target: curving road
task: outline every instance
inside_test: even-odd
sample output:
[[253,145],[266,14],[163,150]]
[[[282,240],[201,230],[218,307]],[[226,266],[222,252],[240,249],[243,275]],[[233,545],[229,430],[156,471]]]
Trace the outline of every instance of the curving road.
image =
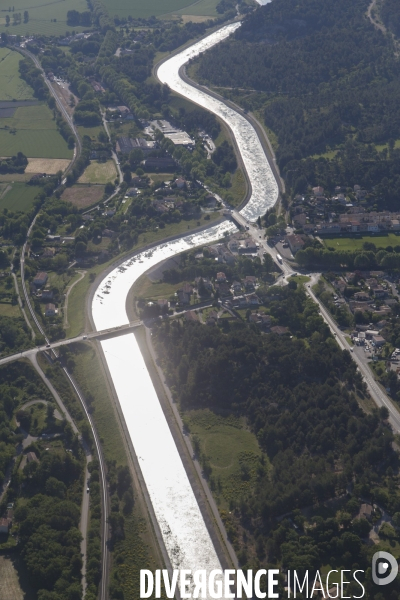
[[[92,419],[87,410],[84,398],[77,384],[64,366],[63,371],[74,389],[88,418],[99,459],[102,491],[102,578],[99,599],[103,600],[107,599],[109,552],[107,544],[109,530],[107,521],[109,509],[109,503],[105,462],[101,450],[99,438]],[[62,102],[45,76],[44,70],[35,55],[25,49],[18,50],[31,59],[35,65],[42,73],[45,82],[64,118],[67,122],[76,139],[76,145],[73,158],[65,171],[64,176],[71,169],[82,149],[81,141],[73,120],[69,115]],[[82,585],[84,595],[86,588],[86,562],[87,528],[89,517],[89,501],[86,489],[86,483],[89,474],[88,465],[91,460],[90,452],[81,439],[83,444],[86,457],[85,483],[82,496],[81,519],[81,533],[83,538],[81,549],[83,556]],[[21,281],[25,300],[32,318],[38,330],[49,345],[49,340],[33,309],[26,287],[25,278],[25,255],[31,232],[37,218],[37,214],[30,225],[22,250],[20,263],[21,267]],[[75,433],[79,433],[71,417],[63,404],[59,395],[44,374],[37,361],[37,349],[35,349],[27,356],[57,401],[73,427]],[[51,350],[55,357],[59,356],[56,350]],[[21,353],[20,357],[28,354]]]

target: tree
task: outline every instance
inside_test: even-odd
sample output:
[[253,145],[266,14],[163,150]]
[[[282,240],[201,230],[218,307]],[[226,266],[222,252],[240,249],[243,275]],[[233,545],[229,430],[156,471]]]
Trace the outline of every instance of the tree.
[[83,255],[86,251],[87,249],[87,245],[82,241],[78,241],[75,246],[75,254],[79,256],[79,255]]
[[6,23],[7,28],[10,24],[10,17],[11,16],[7,15],[5,17]]
[[29,13],[26,9],[24,12],[23,19],[24,17],[24,23],[27,23],[29,20]]
[[360,253],[355,257],[354,262],[354,267],[358,269],[364,269],[369,267],[370,265],[370,260],[367,254],[363,253]]

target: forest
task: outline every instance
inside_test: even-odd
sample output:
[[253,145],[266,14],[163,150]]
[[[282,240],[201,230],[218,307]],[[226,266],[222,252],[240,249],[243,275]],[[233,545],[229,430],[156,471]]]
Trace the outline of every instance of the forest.
[[[4,479],[7,468],[11,468],[11,479],[0,504],[0,509],[2,516],[9,502],[14,502],[14,515],[12,533],[17,534],[18,545],[13,548],[22,557],[20,567],[28,576],[32,590],[38,600],[81,600],[80,571],[81,567],[79,519],[83,483],[82,479],[83,455],[78,438],[74,435],[69,424],[63,419],[57,421],[53,416],[54,406],[52,397],[35,371],[27,363],[19,362],[0,368],[0,393],[1,435],[0,455],[1,483]],[[26,437],[16,425],[16,417],[25,431],[36,437],[43,428],[50,432],[57,431],[60,436],[58,440],[41,442],[39,438],[33,437],[32,442],[22,452],[35,452],[37,460],[27,463],[24,455],[17,451],[17,445]],[[33,407],[22,409],[31,399],[44,401],[34,405],[44,410],[44,419],[37,423],[38,412],[32,419]],[[71,450],[69,454],[65,452],[64,445]]]
[[[246,88],[264,93],[265,102],[259,107],[259,94],[247,93],[242,103],[245,109],[258,108],[268,128],[276,134],[278,143],[276,154],[279,166],[285,178],[290,172],[289,185],[297,191],[302,191],[309,185],[317,185],[322,179],[327,188],[334,184],[353,185],[367,179],[371,187],[389,182],[388,194],[392,203],[400,191],[400,184],[397,155],[376,147],[386,144],[393,150],[394,140],[400,137],[400,107],[397,100],[400,92],[400,69],[391,40],[374,27],[366,17],[369,0],[327,0],[321,3],[314,0],[283,0],[267,4],[245,18],[242,27],[229,39],[195,60],[197,66],[196,75],[200,82],[228,88]],[[400,4],[389,0],[383,3],[383,17],[393,28],[400,18]],[[333,149],[334,153],[320,163],[317,156]],[[350,166],[346,159],[352,153]]]
[[[263,564],[283,564],[286,569],[317,569],[328,563],[334,568],[368,568],[371,550],[365,543],[371,524],[354,518],[360,507],[360,497],[377,502],[393,515],[400,510],[400,498],[393,477],[398,459],[392,448],[393,435],[386,421],[388,411],[375,409],[368,414],[360,408],[359,401],[367,392],[349,352],[340,350],[313,303],[307,299],[303,289],[277,288],[271,287],[265,303],[269,312],[281,325],[289,327],[293,337],[260,333],[255,327],[236,322],[217,327],[209,327],[196,323],[163,323],[154,328],[153,335],[164,371],[182,412],[206,408],[217,414],[245,417],[262,450],[262,456],[254,466],[254,483],[248,492],[230,501],[231,518],[226,517],[228,529],[243,568],[258,567]],[[308,520],[300,510],[348,494],[337,517],[327,518],[315,516]],[[393,583],[391,599],[397,600],[400,587]],[[211,481],[214,476],[212,467],[207,465],[207,476]],[[255,554],[250,552],[252,541],[256,549]],[[243,470],[243,478],[249,477],[249,471]],[[368,594],[368,598],[382,598]]]

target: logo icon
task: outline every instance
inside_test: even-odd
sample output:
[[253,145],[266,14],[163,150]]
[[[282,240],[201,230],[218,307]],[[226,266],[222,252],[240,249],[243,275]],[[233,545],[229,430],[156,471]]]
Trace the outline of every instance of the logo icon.
[[380,551],[375,553],[372,560],[372,574],[373,582],[377,585],[386,585],[394,581],[399,571],[399,566],[394,556],[387,552],[384,551]]

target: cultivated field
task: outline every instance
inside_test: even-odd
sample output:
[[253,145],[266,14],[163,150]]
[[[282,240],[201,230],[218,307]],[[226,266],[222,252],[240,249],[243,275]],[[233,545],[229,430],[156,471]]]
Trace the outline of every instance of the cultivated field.
[[62,199],[70,202],[79,209],[86,208],[94,204],[99,201],[102,197],[104,193],[104,186],[98,185],[89,186],[87,185],[75,185],[65,190],[62,196]]
[[21,183],[8,184],[2,183],[0,186],[0,210],[6,208],[13,211],[28,211],[33,204],[34,199],[41,189],[36,186],[31,186]]
[[[30,34],[61,35],[65,35],[66,30],[71,29],[67,26],[66,17],[68,10],[84,11],[88,10],[86,0],[50,0],[46,2],[41,2],[37,0],[24,0],[23,5],[15,6],[15,12],[22,12],[27,10],[29,14],[29,22],[13,26],[12,13],[10,13],[11,23],[7,28],[5,24],[5,17],[11,4],[5,0],[0,0],[0,12],[2,19],[0,19],[0,33],[4,31],[10,34],[19,34],[23,35]],[[77,32],[82,31],[81,27],[72,27]]]
[[17,571],[15,569],[11,560],[4,556],[0,556],[0,596],[1,600],[23,600],[23,596],[24,596],[19,584]]
[[28,165],[25,170],[25,173],[39,173],[54,174],[61,170],[64,171],[68,166],[71,160],[65,159],[56,159],[34,158],[29,158]]
[[90,183],[105,184],[109,182],[113,182],[117,175],[116,169],[114,161],[110,160],[104,163],[101,163],[93,161],[86,169],[80,178],[79,177],[78,183]]
[[[26,156],[34,158],[52,158],[65,159],[72,158],[73,151],[68,148],[67,144],[58,131],[52,113],[48,107],[44,103],[34,106],[18,107],[12,117],[6,118],[0,118],[0,146],[2,156],[11,156],[21,150]],[[0,64],[0,76],[1,74],[1,62]]]
[[388,246],[396,246],[400,245],[400,236],[390,233],[385,236],[380,235],[378,236],[363,236],[359,238],[325,238],[323,241],[326,248],[331,247],[336,250],[351,251],[363,249],[363,244],[366,242],[373,242],[377,248],[385,248]]
[[[32,88],[19,77],[19,63],[23,56],[17,52],[12,51],[7,48],[0,48],[0,100],[9,101],[14,99],[19,100],[34,99]],[[0,0],[0,7],[2,1]]]

